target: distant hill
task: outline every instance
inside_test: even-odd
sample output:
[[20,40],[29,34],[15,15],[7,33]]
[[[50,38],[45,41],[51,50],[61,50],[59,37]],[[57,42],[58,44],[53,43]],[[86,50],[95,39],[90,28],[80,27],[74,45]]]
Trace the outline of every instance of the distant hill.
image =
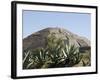
[[34,33],[23,39],[23,50],[31,49],[35,49],[41,47],[45,47],[46,45],[46,40],[48,36],[53,35],[58,39],[60,38],[61,39],[65,41],[66,42],[67,37],[69,40],[69,44],[75,45],[77,47],[90,47],[90,42],[87,38],[83,37],[80,36],[82,35],[77,35],[65,29],[59,28],[47,28],[45,29],[44,29]]

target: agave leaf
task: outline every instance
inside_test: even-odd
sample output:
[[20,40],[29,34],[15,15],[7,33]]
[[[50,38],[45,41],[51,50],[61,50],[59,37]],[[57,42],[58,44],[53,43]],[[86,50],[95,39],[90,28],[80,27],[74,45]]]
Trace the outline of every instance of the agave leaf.
[[23,64],[24,64],[26,60],[27,60],[30,53],[30,52],[29,50],[26,54],[25,58],[23,60]]

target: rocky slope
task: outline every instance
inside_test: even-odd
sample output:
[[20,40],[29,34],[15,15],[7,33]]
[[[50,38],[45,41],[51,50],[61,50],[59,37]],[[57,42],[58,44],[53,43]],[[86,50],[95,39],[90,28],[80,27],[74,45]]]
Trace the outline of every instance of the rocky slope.
[[45,47],[47,37],[51,35],[53,35],[57,38],[59,39],[59,38],[63,40],[65,40],[66,43],[66,38],[70,39],[69,40],[69,43],[76,46],[77,47],[88,47],[89,46],[90,48],[90,42],[87,38],[79,36],[67,30],[60,28],[47,28],[45,29],[44,29],[34,33],[23,39],[23,50],[31,49],[35,49],[41,47]]

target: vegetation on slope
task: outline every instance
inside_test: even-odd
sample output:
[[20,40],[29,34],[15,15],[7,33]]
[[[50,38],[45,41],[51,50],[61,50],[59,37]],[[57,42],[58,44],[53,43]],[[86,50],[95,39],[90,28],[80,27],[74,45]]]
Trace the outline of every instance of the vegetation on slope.
[[23,69],[34,69],[47,68],[51,68],[66,67],[71,67],[76,65],[80,63],[81,62],[83,67],[84,66],[90,65],[90,61],[89,61],[86,63],[83,58],[85,58],[88,56],[84,57],[79,51],[79,48],[74,46],[75,45],[71,45],[69,44],[69,40],[70,39],[66,38],[67,43],[65,44],[64,40],[60,39],[56,39],[55,36],[52,35],[52,36],[47,37],[46,46],[45,48],[38,48],[34,50],[28,50],[24,52],[25,56],[23,56]]

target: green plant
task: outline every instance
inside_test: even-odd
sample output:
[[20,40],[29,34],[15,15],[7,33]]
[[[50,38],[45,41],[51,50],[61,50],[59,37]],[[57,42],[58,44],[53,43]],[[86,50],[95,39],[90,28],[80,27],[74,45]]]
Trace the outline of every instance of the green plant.
[[67,40],[66,44],[67,43],[62,50],[63,54],[65,58],[66,64],[65,65],[69,67],[74,66],[74,65],[79,63],[81,61],[82,57],[82,55],[80,55],[79,49],[80,48],[75,46],[75,45],[70,44],[69,39],[70,38],[66,37],[67,38],[66,42]]
[[24,52],[25,56],[23,59],[23,68],[25,69],[29,63],[30,53],[30,51],[26,51],[28,52]]
[[66,45],[64,49],[62,51],[65,57],[65,59],[67,63],[65,65],[69,67],[73,66],[73,65],[77,64],[81,61],[82,57],[79,52],[78,48],[77,48],[73,45]]
[[67,41],[67,44],[64,43],[64,40],[60,39],[58,39],[53,35],[49,36],[48,36],[46,40],[46,47],[44,48],[38,48],[34,50],[28,50],[24,58],[23,59],[23,65],[24,69],[28,69],[43,68],[48,68],[63,67],[67,67],[65,66],[70,67],[74,65],[77,64],[81,61],[82,57],[79,52],[79,48],[74,46],[75,45],[71,45],[70,46],[69,41],[68,37],[65,41]]
[[46,62],[50,60],[48,56],[48,52],[43,48],[39,48],[33,51],[32,52],[30,59],[30,64],[27,65],[27,68],[41,68]]
[[49,54],[48,56],[50,57],[50,58],[52,62],[52,63],[50,67],[59,67],[59,61],[63,60],[62,59],[61,48],[62,50],[63,41],[60,39],[55,38],[55,36],[51,35],[53,36],[49,36],[47,39],[46,51],[47,50]]

